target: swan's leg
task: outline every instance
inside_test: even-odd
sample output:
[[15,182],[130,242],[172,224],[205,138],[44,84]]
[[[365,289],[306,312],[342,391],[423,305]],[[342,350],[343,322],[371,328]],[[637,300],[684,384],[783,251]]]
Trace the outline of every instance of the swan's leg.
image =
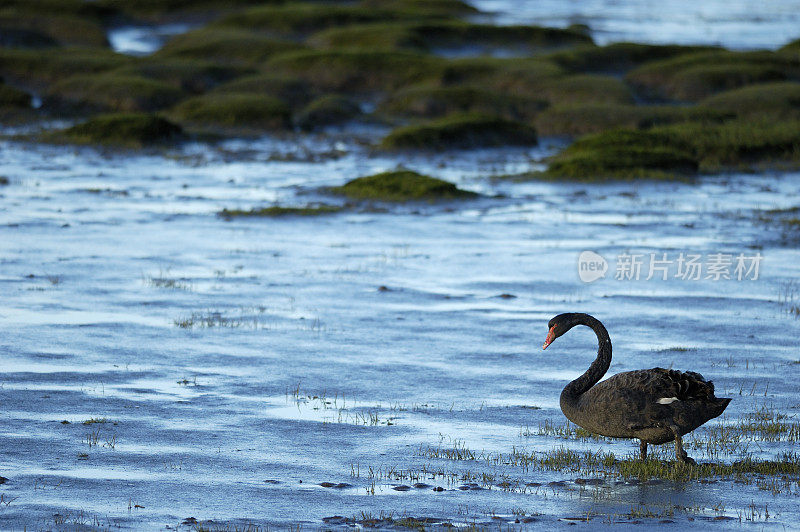
[[671,429],[675,437],[675,441],[676,461],[683,462],[689,464],[695,464],[694,460],[688,456],[682,445],[682,437],[679,432],[677,428],[673,426]]
[[646,441],[640,440],[640,445],[641,461],[645,461],[647,457],[647,451],[648,445]]

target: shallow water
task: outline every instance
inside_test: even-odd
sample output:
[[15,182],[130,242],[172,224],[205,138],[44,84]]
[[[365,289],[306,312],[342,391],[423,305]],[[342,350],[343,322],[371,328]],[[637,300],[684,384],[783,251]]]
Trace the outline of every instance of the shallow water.
[[756,0],[706,0],[702,1],[684,0],[657,2],[650,0],[586,0],[574,1],[550,0],[531,2],[519,2],[512,0],[472,0],[472,4],[482,11],[493,13],[493,21],[504,24],[526,23],[561,27],[576,23],[588,25],[597,44],[625,41],[664,44],[694,44],[719,45],[733,49],[775,49],[797,38],[797,29],[800,25],[800,3],[796,0],[785,0],[765,2]]
[[[217,145],[193,144],[167,154],[104,153],[93,149],[3,142],[0,172],[12,181],[0,191],[0,345],[5,357],[0,377],[2,476],[0,515],[10,528],[54,528],[74,526],[176,527],[190,517],[226,524],[323,526],[323,517],[391,514],[444,519],[454,523],[510,523],[534,514],[528,527],[550,527],[560,519],[591,517],[589,527],[630,520],[644,510],[689,527],[703,528],[716,517],[721,528],[776,523],[790,528],[799,520],[796,486],[775,495],[752,484],[714,483],[581,485],[578,472],[549,472],[490,462],[493,455],[519,450],[542,452],[560,447],[628,455],[637,450],[633,442],[566,439],[539,433],[541,426],[564,423],[558,405],[559,390],[593,360],[595,342],[589,329],[572,332],[541,353],[548,318],[562,311],[587,310],[605,321],[617,349],[611,372],[656,366],[692,369],[715,381],[719,395],[735,397],[722,424],[768,406],[797,419],[796,340],[800,325],[786,310],[799,263],[796,249],[782,245],[775,228],[756,221],[756,209],[793,206],[800,188],[798,173],[708,177],[697,183],[649,183],[594,185],[496,181],[488,177],[538,168],[541,158],[559,147],[554,141],[533,149],[457,152],[436,156],[392,156],[373,153],[350,133],[329,136],[231,141]],[[222,208],[332,201],[319,188],[401,165],[447,179],[486,196],[479,200],[441,205],[400,206],[319,217],[223,220],[214,214]],[[762,254],[758,280],[615,280],[617,257],[623,253],[754,255]],[[792,442],[755,441],[711,456],[702,442],[687,448],[696,459],[732,462],[747,454],[770,460],[794,449]],[[578,278],[577,257],[589,248],[609,260],[607,277],[588,284]],[[476,460],[447,460],[435,451],[465,447],[476,453]],[[397,492],[395,485],[429,484]]]

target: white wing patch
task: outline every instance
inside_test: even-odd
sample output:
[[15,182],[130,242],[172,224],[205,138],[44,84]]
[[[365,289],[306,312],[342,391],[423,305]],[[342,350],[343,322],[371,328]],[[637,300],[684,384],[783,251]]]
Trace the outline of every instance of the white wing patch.
[[670,404],[674,402],[680,400],[676,397],[672,397],[666,398],[667,397],[658,399],[657,403],[664,405]]

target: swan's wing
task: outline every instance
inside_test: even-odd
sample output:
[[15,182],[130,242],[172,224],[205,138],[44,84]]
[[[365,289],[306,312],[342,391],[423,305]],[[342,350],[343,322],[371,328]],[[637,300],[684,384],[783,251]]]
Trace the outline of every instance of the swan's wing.
[[713,382],[705,380],[703,376],[695,372],[689,372],[660,368],[632,371],[618,374],[599,384],[640,394],[662,404],[670,404],[671,400],[685,401],[694,400],[711,400],[715,399]]
[[600,405],[602,413],[598,424],[600,428],[610,427],[623,429],[599,433],[620,437],[643,437],[651,443],[662,443],[670,440],[676,429],[685,434],[721,413],[728,404],[729,399],[719,399],[714,396],[714,385],[695,372],[684,372],[659,368],[620,373],[597,384],[587,392],[584,401],[595,404],[590,406],[595,409]]

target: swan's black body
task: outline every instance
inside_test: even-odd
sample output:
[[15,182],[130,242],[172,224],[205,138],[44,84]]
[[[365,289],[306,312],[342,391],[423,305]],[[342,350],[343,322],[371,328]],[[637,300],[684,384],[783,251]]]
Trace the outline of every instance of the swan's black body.
[[730,402],[731,398],[715,398],[713,384],[697,373],[656,368],[620,373],[600,382],[610,365],[612,350],[610,338],[601,322],[588,314],[569,313],[556,316],[548,323],[549,331],[544,347],[576,325],[585,325],[593,329],[597,336],[599,345],[597,358],[586,372],[565,387],[560,398],[561,409],[569,420],[596,434],[618,438],[638,438],[641,442],[642,459],[646,458],[647,444],[660,444],[675,440],[677,460],[692,462],[682,447],[682,436],[722,413]]

